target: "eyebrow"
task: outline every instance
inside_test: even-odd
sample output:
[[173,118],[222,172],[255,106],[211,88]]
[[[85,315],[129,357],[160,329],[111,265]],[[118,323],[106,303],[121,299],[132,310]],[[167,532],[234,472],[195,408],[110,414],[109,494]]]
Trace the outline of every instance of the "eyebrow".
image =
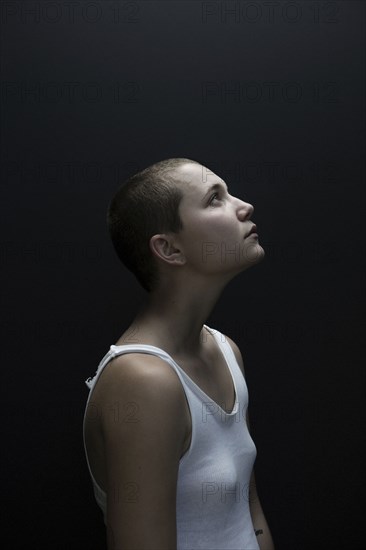
[[223,183],[216,183],[210,186],[205,194],[202,198],[202,201],[204,201],[207,196],[210,192],[219,190],[223,188],[225,183],[226,190],[227,192],[229,191],[227,186],[224,181]]

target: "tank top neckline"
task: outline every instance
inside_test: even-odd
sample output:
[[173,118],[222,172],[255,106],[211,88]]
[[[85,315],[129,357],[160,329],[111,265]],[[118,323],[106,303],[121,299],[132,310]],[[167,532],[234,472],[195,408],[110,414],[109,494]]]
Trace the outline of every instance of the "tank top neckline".
[[178,367],[180,372],[190,380],[190,381],[197,389],[201,394],[216,406],[218,407],[221,412],[227,416],[232,416],[237,413],[238,403],[238,398],[237,389],[234,376],[226,356],[221,346],[210,329],[207,325],[202,325],[207,328],[214,338],[223,356],[231,378],[233,384],[235,397],[234,402],[233,409],[229,412],[225,411],[221,406],[203,391],[201,387],[197,385],[194,381],[179,365],[166,351],[159,347],[148,344],[131,344],[115,345],[111,345],[109,353],[115,349],[124,348],[128,348],[141,347],[149,349],[153,349],[164,355],[168,358]]

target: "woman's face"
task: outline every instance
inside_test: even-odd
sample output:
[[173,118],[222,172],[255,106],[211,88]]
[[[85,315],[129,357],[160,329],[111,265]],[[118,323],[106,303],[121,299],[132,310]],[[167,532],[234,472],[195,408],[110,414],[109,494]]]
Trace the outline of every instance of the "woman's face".
[[181,250],[192,269],[206,274],[233,273],[240,272],[257,263],[264,257],[265,253],[259,242],[258,238],[252,235],[248,235],[254,223],[251,219],[254,208],[251,204],[231,195],[228,191],[224,181],[218,176],[205,167],[198,164],[188,163],[177,169],[184,191],[184,196],[178,209],[185,228],[174,238],[175,246]]

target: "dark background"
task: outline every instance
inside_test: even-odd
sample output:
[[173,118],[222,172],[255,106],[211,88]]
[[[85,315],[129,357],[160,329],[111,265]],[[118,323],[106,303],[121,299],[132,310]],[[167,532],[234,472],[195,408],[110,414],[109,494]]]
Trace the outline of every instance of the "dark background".
[[94,374],[99,362],[130,322],[146,295],[115,255],[105,224],[107,204],[119,183],[134,172],[167,157],[186,157],[198,160],[226,180],[232,193],[254,204],[253,215],[266,256],[263,262],[235,278],[227,287],[206,323],[235,339],[243,354],[250,397],[251,430],[257,447],[256,476],[261,501],[278,550],[364,548],[363,516],[364,488],[363,468],[364,328],[365,191],[364,168],[365,126],[365,4],[361,1],[228,2],[170,1],[109,2],[81,0],[74,2],[1,1],[1,264],[3,276],[2,336],[3,494],[5,525],[1,538],[9,537],[8,549],[105,549],[103,518],[94,500],[82,443],[82,419],[88,392],[84,380]]

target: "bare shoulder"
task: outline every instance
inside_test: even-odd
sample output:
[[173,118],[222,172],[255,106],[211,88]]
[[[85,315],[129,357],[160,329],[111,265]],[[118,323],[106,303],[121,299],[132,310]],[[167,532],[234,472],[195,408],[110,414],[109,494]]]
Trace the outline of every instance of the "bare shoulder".
[[98,397],[102,411],[101,430],[103,435],[107,493],[107,524],[111,548],[176,548],[176,493],[179,464],[186,433],[186,425],[182,408],[185,404],[185,396],[179,379],[172,367],[159,357],[141,353],[129,353],[114,358],[104,369],[96,386],[100,383]]
[[243,360],[242,355],[239,348],[235,342],[230,338],[226,335],[224,335],[232,349],[238,364],[241,369],[242,373],[245,378],[245,373]]
[[[98,401],[104,412],[115,407],[116,403],[126,408],[137,402],[146,403],[149,398],[152,405],[155,400],[163,401],[165,408],[170,414],[179,413],[186,402],[183,388],[178,376],[171,366],[158,356],[142,353],[129,353],[117,356],[110,361],[101,374],[94,390],[93,401]],[[183,416],[178,414],[178,419]]]

